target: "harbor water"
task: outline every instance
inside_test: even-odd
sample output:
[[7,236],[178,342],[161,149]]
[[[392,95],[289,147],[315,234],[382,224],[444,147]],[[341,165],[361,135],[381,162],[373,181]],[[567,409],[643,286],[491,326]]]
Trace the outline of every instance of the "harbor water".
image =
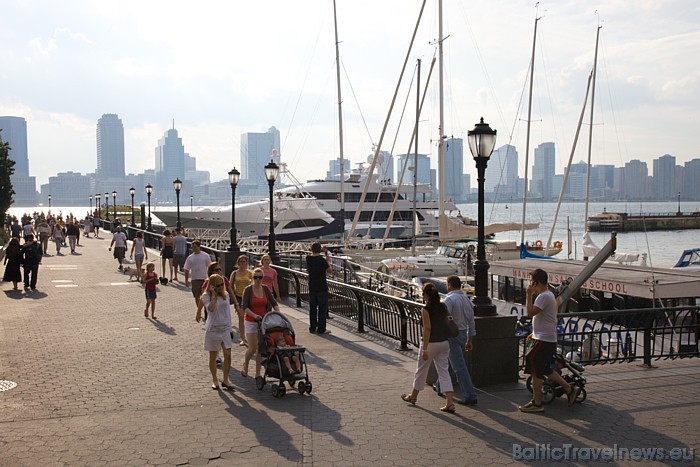
[[[700,230],[680,230],[675,231],[629,232],[618,233],[618,252],[648,254],[647,264],[657,267],[669,267],[674,265],[684,249],[700,247]],[[582,259],[582,237],[585,227],[584,203],[562,203],[551,242],[560,241],[564,244],[563,250],[556,258],[565,258]],[[589,216],[605,211],[609,212],[646,213],[675,213],[678,209],[677,200],[667,202],[598,202],[589,204]],[[525,241],[532,243],[539,240],[546,244],[553,222],[556,210],[556,203],[546,203],[530,202],[527,207],[526,222],[539,222],[539,228],[525,232]],[[486,205],[485,210],[486,223],[521,222],[522,203],[497,203]],[[51,211],[55,214],[61,213],[65,216],[70,213],[81,219],[90,211],[88,206],[80,207],[52,207]],[[46,206],[32,207],[11,207],[9,214],[19,217],[25,213],[48,211]],[[457,206],[463,215],[477,219],[477,204],[461,204]],[[512,240],[519,243],[521,236],[520,231],[501,232],[495,237],[500,240]],[[611,235],[606,232],[591,232],[591,237],[598,246],[603,246]],[[681,202],[681,211],[687,213],[700,210],[700,202]],[[567,238],[567,217],[572,234],[572,243],[569,248]],[[175,210],[174,206],[165,210]],[[183,211],[190,209],[188,205]]]

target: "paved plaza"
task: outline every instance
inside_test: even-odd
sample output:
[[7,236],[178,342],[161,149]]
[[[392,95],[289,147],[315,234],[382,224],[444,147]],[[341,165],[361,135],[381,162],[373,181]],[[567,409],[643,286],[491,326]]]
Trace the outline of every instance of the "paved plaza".
[[[396,344],[371,333],[355,334],[352,324],[336,318],[329,322],[330,335],[308,334],[306,310],[283,306],[281,310],[293,319],[298,343],[305,346],[313,392],[303,396],[291,391],[282,399],[272,397],[269,385],[259,392],[252,379],[239,375],[245,348],[234,345],[231,380],[236,392],[211,390],[207,356],[202,349],[203,325],[195,322],[194,300],[182,282],[160,287],[156,307],[157,322],[143,317],[145,301],[142,286],[117,270],[117,264],[108,251],[109,239],[82,238],[76,255],[46,256],[40,268],[37,292],[13,292],[11,283],[3,283],[0,295],[0,381],[16,383],[16,387],[0,392],[0,466],[109,465],[473,465],[523,463],[515,457],[533,455],[535,446],[586,448],[684,448],[686,459],[676,462],[656,456],[656,464],[697,464],[688,451],[700,449],[700,360],[658,361],[651,370],[632,363],[587,367],[588,400],[569,409],[563,397],[553,402],[543,414],[521,414],[516,407],[529,399],[524,383],[479,389],[479,404],[474,407],[457,406],[456,415],[439,412],[443,401],[429,388],[420,394],[416,407],[404,403],[399,396],[410,391],[416,353],[395,351]],[[581,459],[569,462],[576,465],[596,463]],[[157,258],[158,252],[149,251],[149,259]],[[622,460],[617,464],[640,464]],[[580,455],[597,451],[579,450]]]

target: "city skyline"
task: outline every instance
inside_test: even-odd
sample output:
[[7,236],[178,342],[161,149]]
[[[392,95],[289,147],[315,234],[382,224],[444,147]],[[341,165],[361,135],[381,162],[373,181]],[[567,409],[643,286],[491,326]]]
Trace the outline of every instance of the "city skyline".
[[[275,126],[283,133],[280,152],[292,171],[300,180],[324,177],[328,161],[339,156],[332,3],[328,1],[245,3],[214,2],[196,6],[179,2],[122,2],[114,4],[86,0],[62,4],[7,1],[0,23],[4,35],[0,47],[5,63],[0,81],[0,115],[24,116],[28,125],[30,171],[41,185],[49,176],[68,169],[88,173],[95,169],[95,121],[104,113],[118,114],[124,123],[126,172],[141,173],[149,167],[154,143],[174,119],[190,153],[197,154],[199,169],[211,171],[213,181],[223,179],[232,166],[240,167],[240,135]],[[445,135],[463,139],[482,115],[498,132],[498,145],[513,144],[521,153],[518,173],[522,177],[524,152],[521,98],[528,67],[534,16],[540,16],[530,154],[540,142],[555,141],[561,155],[570,150],[592,61],[596,26],[602,24],[592,162],[597,165],[638,159],[648,163],[668,152],[681,164],[698,156],[693,124],[699,117],[700,78],[692,59],[700,43],[700,7],[693,1],[641,2],[631,8],[624,2],[605,1],[593,6],[580,1],[540,2],[538,13],[531,4],[499,0],[474,8],[461,2],[445,0]],[[379,138],[421,3],[395,0],[377,1],[337,1],[342,72],[345,158],[362,161]],[[436,2],[430,0],[405,74],[410,82],[416,58],[423,58],[423,76],[427,76],[436,38]],[[431,155],[432,167],[436,168],[437,110],[434,73],[419,127],[419,153]],[[381,148],[395,154],[405,152],[414,124],[404,122],[400,130],[393,116]],[[465,153],[463,169],[475,179],[472,159]],[[588,138],[580,139],[576,160],[584,159]],[[408,97],[408,81],[401,89],[397,103]]]

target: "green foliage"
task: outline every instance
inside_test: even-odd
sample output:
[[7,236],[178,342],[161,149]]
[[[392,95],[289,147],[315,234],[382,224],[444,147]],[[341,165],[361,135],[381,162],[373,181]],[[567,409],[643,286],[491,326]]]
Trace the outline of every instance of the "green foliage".
[[11,176],[14,172],[15,161],[9,158],[9,153],[10,147],[7,142],[3,142],[2,138],[1,129],[0,131],[0,219],[4,220],[7,211],[13,203],[13,196],[15,193],[11,181]]

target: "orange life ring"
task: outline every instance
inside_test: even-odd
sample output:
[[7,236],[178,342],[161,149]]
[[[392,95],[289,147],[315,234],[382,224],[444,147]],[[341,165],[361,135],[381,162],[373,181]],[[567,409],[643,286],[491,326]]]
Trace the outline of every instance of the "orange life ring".
[[536,240],[534,244],[536,248],[541,248],[542,246],[542,241],[540,240]]
[[554,243],[554,247],[557,249],[561,249],[563,245],[561,241],[555,241]]

